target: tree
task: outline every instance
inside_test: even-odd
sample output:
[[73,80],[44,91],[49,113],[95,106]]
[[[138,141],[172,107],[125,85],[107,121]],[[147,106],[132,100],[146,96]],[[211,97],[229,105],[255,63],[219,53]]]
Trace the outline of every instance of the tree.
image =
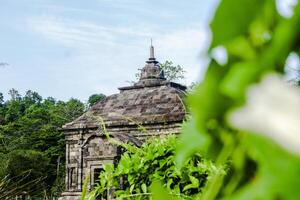
[[40,103],[42,101],[42,97],[36,92],[29,90],[28,90],[23,98],[25,102],[31,105],[32,104],[36,103]]
[[16,120],[22,116],[26,109],[25,106],[26,105],[22,103],[21,98],[21,97],[15,89],[14,94],[12,94],[11,100],[6,102],[5,107],[6,111],[5,114],[5,118],[6,122],[12,122]]
[[94,94],[89,97],[88,102],[88,106],[90,107],[94,105],[105,98],[106,96],[104,94],[100,93],[101,94]]
[[84,104],[77,99],[71,98],[68,102],[58,101],[56,106],[55,110],[59,116],[63,117],[62,121],[65,123],[69,122],[78,117],[85,111],[85,107]]
[[0,92],[0,106],[2,106],[4,102],[4,98],[3,93]]
[[11,99],[12,100],[17,101],[15,100],[20,100],[21,96],[17,90],[13,88],[11,89],[10,89],[8,94],[10,95]]
[[14,194],[30,194],[30,196],[34,196],[34,195],[38,194],[49,187],[44,180],[47,178],[47,174],[49,163],[49,159],[43,155],[43,153],[37,151],[27,150],[15,150],[7,154],[6,163],[7,167],[6,168],[5,174],[12,182],[3,189],[10,190],[14,190]]
[[186,77],[184,76],[185,72],[184,69],[179,65],[174,65],[172,61],[168,61],[168,60],[161,64],[161,68],[164,72],[165,78],[170,81],[178,81],[183,79]]
[[0,91],[0,126],[4,121],[5,117],[4,104],[4,98],[2,93]]
[[[10,91],[12,98],[5,102],[0,107],[0,180],[10,173],[14,178],[13,182],[18,183],[24,178],[18,175],[32,169],[31,173],[26,175],[26,182],[35,181],[36,177],[45,177],[39,181],[39,186],[35,185],[32,189],[40,191],[39,187],[46,189],[48,194],[52,191],[57,195],[63,190],[62,183],[65,168],[64,164],[65,154],[64,148],[65,144],[64,138],[64,134],[58,130],[63,124],[73,120],[82,114],[85,109],[85,105],[77,99],[71,99],[67,102],[61,101],[57,101],[51,97],[44,99],[36,92],[28,90],[23,98],[16,89]],[[29,194],[36,194],[36,191],[29,192]],[[57,165],[58,160],[60,160],[61,165]],[[6,168],[9,163],[9,169]]]

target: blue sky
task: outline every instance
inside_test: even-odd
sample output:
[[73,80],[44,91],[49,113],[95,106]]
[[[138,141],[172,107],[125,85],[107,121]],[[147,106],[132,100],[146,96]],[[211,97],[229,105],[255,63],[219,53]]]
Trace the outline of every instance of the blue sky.
[[0,10],[0,24],[1,30],[0,45],[0,62],[10,64],[0,66],[0,92],[7,95],[9,88],[14,88],[23,93],[30,89],[38,92],[44,97],[51,96],[57,99],[66,100],[72,97],[85,101],[90,94],[99,93],[110,94],[118,92],[117,87],[128,85],[128,81],[135,80],[134,74],[143,67],[148,56],[150,38],[153,38],[156,56],[159,61],[171,60],[175,63],[183,66],[187,72],[187,79],[183,83],[188,84],[199,79],[203,73],[206,63],[204,52],[210,40],[208,24],[218,0],[192,0],[186,1],[154,0],[150,1],[142,0],[91,0],[87,1],[77,0],[2,0]]

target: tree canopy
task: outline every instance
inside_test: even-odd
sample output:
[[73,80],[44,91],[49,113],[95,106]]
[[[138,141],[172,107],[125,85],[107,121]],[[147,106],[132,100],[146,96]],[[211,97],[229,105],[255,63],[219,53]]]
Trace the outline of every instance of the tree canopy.
[[[0,180],[7,176],[15,181],[15,193],[27,191],[32,196],[41,194],[41,191],[58,195],[63,188],[61,186],[64,182],[64,175],[65,145],[63,133],[58,130],[62,125],[73,120],[82,114],[85,109],[85,105],[77,99],[71,99],[67,101],[58,101],[51,97],[44,99],[36,92],[30,90],[22,97],[17,90],[13,89],[9,92],[11,98],[5,102],[1,93],[0,94]],[[29,183],[29,182],[39,184],[33,191]]]
[[164,72],[166,79],[170,81],[179,81],[185,78],[185,73],[184,68],[179,65],[174,65],[172,61],[168,61],[168,60],[161,64],[161,68]]
[[106,96],[104,94],[100,93],[101,94],[94,94],[89,97],[88,102],[89,107],[93,106],[94,105],[105,98]]

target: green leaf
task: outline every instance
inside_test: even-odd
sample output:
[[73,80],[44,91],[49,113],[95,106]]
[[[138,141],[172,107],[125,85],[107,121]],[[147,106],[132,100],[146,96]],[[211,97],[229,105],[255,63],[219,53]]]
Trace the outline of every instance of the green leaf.
[[240,62],[233,65],[232,65],[229,71],[224,78],[221,84],[220,85],[220,89],[222,93],[238,101],[244,100],[245,95],[245,91],[246,89],[249,85],[251,83],[256,79],[257,79],[258,72],[262,70],[258,67],[258,63],[254,62]]
[[226,44],[226,48],[229,54],[232,55],[233,55],[245,60],[252,60],[256,58],[256,53],[254,49],[251,45],[249,41],[247,40],[245,36],[240,36],[232,40],[228,43]]
[[264,4],[264,0],[238,0],[240,1],[232,0],[223,0],[218,7],[213,20],[211,23],[211,29],[213,33],[213,38],[211,48],[215,47],[219,45],[225,45],[229,41],[240,35],[247,33],[249,24],[250,24]]
[[238,189],[237,193],[227,199],[239,200],[254,199],[264,199],[268,200],[279,199],[300,199],[299,187],[300,183],[300,159],[298,156],[292,155],[278,145],[273,142],[268,138],[256,135],[252,134],[245,137],[244,144],[250,157],[258,163],[258,170],[253,180],[239,190]]
[[220,84],[224,76],[228,70],[227,68],[219,66],[216,62],[212,61],[210,64],[209,68],[206,73],[204,81],[195,88],[193,92],[188,96],[187,101],[191,109],[194,118],[197,123],[196,125],[198,130],[201,134],[206,132],[207,121],[212,119],[217,118],[225,112],[227,108],[231,103],[228,98],[227,98],[220,93]]
[[222,80],[228,69],[224,67],[219,66],[216,62],[212,61],[206,74],[205,80],[199,85],[195,89],[192,94],[189,95],[188,99],[188,103],[192,111],[192,122],[188,122],[188,124],[183,126],[182,135],[180,136],[181,140],[181,144],[178,145],[176,159],[177,163],[181,166],[185,159],[194,152],[198,151],[200,150],[207,158],[211,158],[216,156],[210,153],[217,150],[214,145],[210,147],[210,144],[212,137],[217,137],[218,132],[216,130],[215,136],[208,132],[209,127],[213,124],[213,128],[216,129],[219,123],[210,123],[211,122],[218,122],[217,119],[220,119],[225,112],[228,107],[232,103],[229,98],[221,94],[219,85]]
[[153,182],[151,186],[151,191],[153,194],[153,200],[174,200],[174,199],[162,185],[158,182]]
[[81,200],[85,200],[86,196],[88,192],[88,190],[87,186],[88,188],[89,176],[86,176],[84,180],[84,182],[81,196]]
[[167,182],[167,189],[170,189],[171,184],[173,183],[173,179],[170,178]]
[[134,191],[135,184],[132,184],[130,187],[129,191],[132,195],[133,189]]
[[192,183],[187,185],[183,188],[183,192],[184,191],[194,188],[198,188],[199,186],[199,180],[196,178],[192,176],[189,176],[189,178],[191,182]]
[[208,146],[210,142],[210,138],[204,134],[199,134],[198,129],[197,131],[195,120],[191,118],[188,122],[184,122],[182,126],[182,133],[179,138],[176,156],[176,161],[177,163],[179,168],[181,168],[188,157],[189,157],[194,153],[200,149],[204,149]]
[[147,193],[147,187],[145,183],[144,182],[141,186],[141,188],[143,192],[143,193]]
[[249,28],[250,39],[252,44],[257,47],[260,47],[269,41],[271,41],[270,40],[272,36],[271,34],[272,34],[265,23],[261,20],[258,19],[252,23],[251,24]]

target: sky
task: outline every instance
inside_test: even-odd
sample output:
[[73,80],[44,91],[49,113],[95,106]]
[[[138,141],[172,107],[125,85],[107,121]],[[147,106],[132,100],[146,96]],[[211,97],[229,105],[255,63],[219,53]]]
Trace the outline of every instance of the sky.
[[200,79],[205,69],[207,61],[205,57],[205,50],[209,43],[210,37],[208,25],[218,0],[194,0],[182,1],[160,0],[91,0],[87,1],[79,0],[1,0],[0,13],[0,64],[0,91],[8,98],[7,94],[10,88],[16,88],[23,96],[26,90],[36,91],[44,97],[51,96],[60,100],[66,100],[72,97],[85,101],[91,94],[102,93],[109,95],[118,92],[118,87],[130,85],[129,81],[135,80],[135,73],[144,66],[149,54],[150,38],[153,38],[156,57],[160,62],[170,60],[184,68],[186,72],[186,79],[182,83],[187,85]]

